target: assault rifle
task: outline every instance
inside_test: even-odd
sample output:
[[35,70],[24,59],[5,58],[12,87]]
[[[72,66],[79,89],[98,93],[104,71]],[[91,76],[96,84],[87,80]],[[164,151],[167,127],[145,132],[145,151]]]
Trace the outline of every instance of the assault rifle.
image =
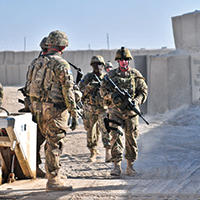
[[96,74],[93,75],[94,79],[96,79],[98,83],[98,84],[94,89],[92,93],[92,98],[95,99],[96,94],[100,87],[101,80],[100,82],[100,80]]
[[[78,87],[78,83],[79,83],[83,76],[83,72],[82,72],[81,68],[79,68],[73,64],[71,62],[67,61],[76,71],[77,69],[77,74],[76,78],[75,85],[76,86]],[[83,105],[81,101],[80,101],[76,103],[76,107],[78,111],[77,112],[78,115],[82,118],[83,118],[83,115],[81,111],[83,107]],[[69,113],[68,124],[69,125],[70,125],[71,117],[71,113]]]
[[140,112],[136,107],[135,102],[134,103],[131,99],[131,95],[128,92],[128,91],[124,89],[122,92],[117,85],[106,75],[105,74],[104,78],[107,82],[108,80],[108,84],[115,89],[121,98],[122,100],[122,106],[121,104],[120,108],[123,112],[127,107],[131,110],[132,110],[143,119],[146,124],[149,125],[149,124],[144,118]]
[[76,70],[77,70],[77,74],[75,83],[78,84],[83,76],[83,71],[82,73],[81,68],[79,68],[74,65],[68,61],[69,64]]

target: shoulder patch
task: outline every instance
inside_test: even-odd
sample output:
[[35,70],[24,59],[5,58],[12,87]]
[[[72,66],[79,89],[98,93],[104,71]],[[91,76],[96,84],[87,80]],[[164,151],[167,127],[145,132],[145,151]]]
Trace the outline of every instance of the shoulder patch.
[[69,75],[72,75],[72,70],[67,68],[64,68],[65,73]]

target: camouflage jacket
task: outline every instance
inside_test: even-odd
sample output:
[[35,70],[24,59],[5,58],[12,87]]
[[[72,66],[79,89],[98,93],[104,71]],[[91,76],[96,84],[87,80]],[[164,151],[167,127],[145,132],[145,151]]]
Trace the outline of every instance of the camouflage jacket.
[[[145,80],[139,71],[135,69],[131,68],[130,68],[124,73],[122,73],[119,68],[111,70],[107,73],[107,75],[119,88],[119,89],[123,91],[124,89],[128,91],[128,92],[131,96],[131,99],[136,101],[139,105],[144,103],[146,100],[148,91],[148,88],[145,82]],[[103,98],[106,105],[111,107],[113,106],[115,107],[118,106],[113,103],[113,93],[117,94],[117,91],[109,85],[105,79],[103,79],[101,83],[100,93]]]
[[43,55],[37,58],[35,62],[32,67],[33,69],[31,74],[30,87],[30,93],[31,101],[34,101],[34,99],[39,99],[39,101],[58,103],[57,104],[65,105],[71,113],[71,116],[76,116],[76,107],[75,98],[73,90],[73,85],[74,85],[72,72],[70,67],[67,61],[62,58],[60,54],[54,51],[50,51],[47,55]]
[[[88,72],[81,81],[79,87],[79,88],[82,93],[82,101],[84,104],[88,104],[100,107],[103,107],[103,99],[101,98],[99,89],[100,87],[100,83],[96,79],[93,72]],[[106,74],[102,73],[103,74],[99,77],[98,77],[100,81],[101,81],[103,77]]]
[[24,90],[27,96],[28,95],[29,97],[30,89],[30,84],[32,79],[33,67],[38,58],[35,58],[28,67],[28,69],[26,75],[26,81],[25,85]]
[[3,88],[0,82],[0,107],[2,105],[3,97]]

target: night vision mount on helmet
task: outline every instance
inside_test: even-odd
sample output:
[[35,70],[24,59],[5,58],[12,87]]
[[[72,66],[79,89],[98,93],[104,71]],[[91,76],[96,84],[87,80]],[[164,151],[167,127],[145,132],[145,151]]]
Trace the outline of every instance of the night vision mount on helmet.
[[122,48],[117,50],[119,51],[116,52],[116,55],[115,60],[121,59],[125,59],[132,60],[133,59],[131,54],[129,50],[124,47],[120,47]]

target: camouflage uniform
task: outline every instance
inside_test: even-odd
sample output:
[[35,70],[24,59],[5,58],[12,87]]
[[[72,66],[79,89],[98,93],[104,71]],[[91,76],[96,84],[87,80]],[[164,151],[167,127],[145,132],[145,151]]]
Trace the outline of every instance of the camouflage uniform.
[[[26,76],[26,81],[24,89],[26,96],[24,99],[25,108],[24,111],[31,109],[30,93],[30,86],[32,79],[32,77],[34,66],[39,56],[40,57],[41,55],[45,55],[48,51],[49,48],[47,44],[46,46],[47,37],[44,37],[40,43],[40,46],[42,50],[37,58],[34,59],[28,67],[28,70]],[[39,164],[41,164],[42,163],[40,153],[41,146],[44,142],[45,141],[45,137],[42,134],[38,126],[37,127],[37,150],[36,154],[37,172],[37,176],[42,176],[42,177],[46,174],[43,174],[41,170],[39,168]],[[36,122],[36,115],[35,117],[33,112],[33,121]]]
[[[124,149],[121,136],[118,131],[124,132],[125,136],[125,158],[132,163],[137,159],[137,155],[138,149],[136,139],[139,135],[138,124],[139,126],[138,120],[138,116],[132,111],[127,108],[123,111],[120,110],[120,105],[124,102],[119,102],[117,103],[113,101],[118,95],[117,91],[110,86],[104,78],[100,89],[101,95],[104,99],[106,104],[108,107],[109,119],[117,122],[120,124],[110,122],[108,126],[116,128],[116,130],[111,130],[111,137],[112,135],[111,143],[111,147],[112,161],[116,164],[122,162],[123,151]],[[129,67],[127,71],[123,72],[119,68],[111,70],[106,75],[118,86],[120,90],[127,90],[130,95],[132,100],[133,100],[139,104],[143,104],[147,97],[147,86],[143,77],[139,71],[135,69]],[[119,169],[119,174],[121,173]],[[138,104],[137,107],[139,109]]]
[[[60,156],[62,152],[66,134],[67,134],[67,126],[68,112],[70,112],[72,117],[76,119],[77,116],[75,99],[73,89],[73,79],[72,72],[69,65],[67,61],[62,58],[60,53],[55,50],[50,50],[47,55],[39,57],[35,63],[32,75],[32,79],[30,87],[30,94],[33,112],[42,134],[46,138],[46,142],[45,147],[46,147],[45,156],[45,166],[48,176],[48,181],[47,186],[51,185],[51,189],[55,186],[60,189],[65,189],[53,178],[57,177],[59,170],[61,166],[60,160]],[[53,31],[48,38],[52,39],[50,36],[59,37],[60,31]],[[54,47],[59,50],[58,46],[67,46],[59,41],[59,45]],[[64,34],[63,32],[60,36],[61,40]],[[49,42],[54,44],[56,42],[50,40]],[[73,131],[75,128],[73,126]]]
[[0,107],[2,105],[3,97],[3,88],[1,82],[0,84]]
[[[82,94],[83,110],[83,121],[84,127],[87,132],[87,146],[90,150],[92,155],[92,151],[95,152],[98,145],[100,133],[101,131],[102,137],[102,141],[105,149],[110,149],[110,142],[111,138],[105,127],[104,120],[107,116],[106,109],[103,104],[103,100],[100,95],[99,90],[100,85],[94,76],[94,71],[92,72],[87,73],[81,81],[79,87],[83,95]],[[101,80],[105,74],[103,72],[98,78]],[[110,162],[108,158],[106,158],[106,162]],[[99,57],[102,58],[103,60],[103,57]]]
[[[83,107],[84,113],[83,118],[83,122],[85,129],[87,132],[87,147],[90,148],[96,148],[98,144],[98,143],[100,132],[102,133],[102,140],[104,147],[109,146],[110,146],[110,137],[105,128],[104,122],[103,120],[106,116],[106,110],[103,105],[103,101],[101,97],[100,96],[99,91],[94,80],[93,81],[94,76],[94,72],[88,72],[84,77],[81,82],[79,87],[83,94],[82,100],[83,102]],[[100,81],[104,75],[103,73],[100,77]],[[98,122],[97,126],[96,127],[95,123]],[[91,83],[94,82],[94,84]]]

